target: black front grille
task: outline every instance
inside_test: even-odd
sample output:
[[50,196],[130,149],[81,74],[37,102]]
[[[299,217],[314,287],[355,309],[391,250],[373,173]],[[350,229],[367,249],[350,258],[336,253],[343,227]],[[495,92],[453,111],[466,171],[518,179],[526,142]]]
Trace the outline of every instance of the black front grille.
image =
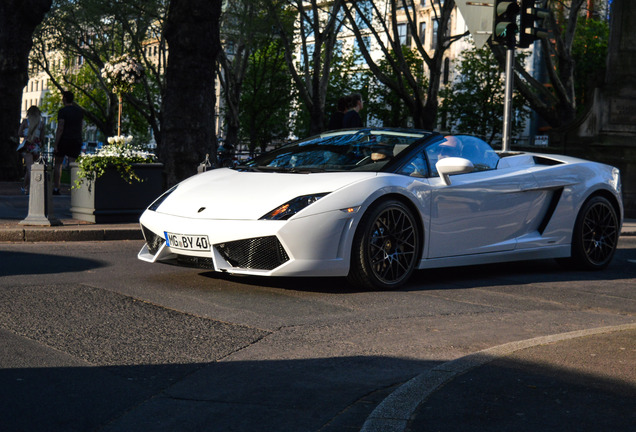
[[227,262],[234,267],[249,269],[264,270],[271,270],[281,265],[290,259],[282,245],[276,236],[269,236],[235,241],[214,245],[214,246]]
[[157,235],[146,227],[142,225],[142,229],[143,235],[147,243],[149,252],[153,255],[157,253],[165,241],[164,238]]

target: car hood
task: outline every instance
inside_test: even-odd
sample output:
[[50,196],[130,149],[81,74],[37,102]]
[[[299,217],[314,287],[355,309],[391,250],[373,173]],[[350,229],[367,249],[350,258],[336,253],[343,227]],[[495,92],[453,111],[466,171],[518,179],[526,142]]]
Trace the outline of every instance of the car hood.
[[157,212],[176,216],[201,219],[257,220],[272,210],[296,197],[313,194],[332,192],[351,184],[378,175],[370,172],[341,173],[337,172],[325,173],[286,173],[264,172],[244,172],[223,168],[196,175],[180,183],[173,193],[158,207]]

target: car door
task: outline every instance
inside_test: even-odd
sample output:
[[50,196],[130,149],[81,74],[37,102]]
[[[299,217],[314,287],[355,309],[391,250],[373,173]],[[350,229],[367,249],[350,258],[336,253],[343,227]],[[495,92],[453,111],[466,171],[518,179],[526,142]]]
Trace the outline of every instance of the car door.
[[514,249],[516,245],[516,238],[523,234],[529,210],[533,200],[533,191],[536,187],[536,181],[530,172],[516,168],[509,168],[474,172],[452,176],[450,185],[446,185],[440,177],[430,178],[430,184],[432,188],[428,258],[435,258],[506,251]]

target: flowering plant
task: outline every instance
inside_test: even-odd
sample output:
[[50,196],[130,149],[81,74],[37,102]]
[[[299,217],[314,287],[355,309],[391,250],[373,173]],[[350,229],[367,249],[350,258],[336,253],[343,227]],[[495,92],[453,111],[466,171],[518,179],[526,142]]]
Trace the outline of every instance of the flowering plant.
[[105,79],[107,84],[111,85],[114,93],[119,95],[132,92],[134,85],[142,78],[144,71],[144,67],[133,59],[130,55],[125,54],[120,57],[114,58],[111,62],[107,62],[101,70],[101,76]]
[[90,182],[103,175],[107,168],[116,168],[123,180],[129,183],[136,181],[141,182],[143,180],[137,176],[133,169],[132,164],[139,163],[152,163],[156,161],[156,155],[143,147],[132,143],[134,137],[130,136],[117,136],[108,138],[108,144],[103,147],[93,154],[87,154],[80,156],[77,160],[78,168],[77,179],[74,187],[78,187],[86,180]]

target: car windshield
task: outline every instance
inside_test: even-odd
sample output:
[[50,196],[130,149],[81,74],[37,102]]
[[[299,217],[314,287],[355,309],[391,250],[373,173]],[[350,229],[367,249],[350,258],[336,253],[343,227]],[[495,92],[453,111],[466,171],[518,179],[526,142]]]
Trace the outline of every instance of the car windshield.
[[378,171],[390,160],[394,158],[411,144],[430,135],[431,133],[420,131],[378,130],[372,129],[348,130],[326,133],[303,140],[297,141],[283,146],[278,149],[262,155],[237,168],[242,169],[251,169],[263,171],[300,172],[345,171]]

